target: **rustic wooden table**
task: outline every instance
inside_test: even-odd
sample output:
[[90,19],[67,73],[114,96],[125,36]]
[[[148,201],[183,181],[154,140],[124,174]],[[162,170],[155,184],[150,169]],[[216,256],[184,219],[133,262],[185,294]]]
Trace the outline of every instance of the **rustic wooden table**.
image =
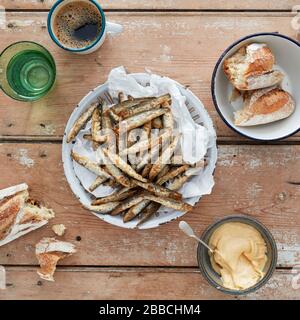
[[[298,2],[293,0],[255,0],[251,1],[231,0],[154,0],[150,1],[132,0],[101,0],[109,20],[123,24],[125,30],[120,36],[108,38],[103,47],[95,53],[84,57],[66,53],[54,45],[48,35],[46,25],[47,11],[55,0],[1,0],[0,4],[6,8],[6,27],[0,30],[1,50],[11,43],[20,40],[30,40],[39,42],[51,50],[57,62],[58,78],[56,89],[45,99],[31,104],[18,103],[1,94],[0,101],[0,188],[25,182],[30,185],[32,196],[43,201],[57,212],[54,222],[43,228],[0,248],[0,265],[5,265],[7,272],[7,289],[0,292],[0,299],[124,299],[224,299],[237,298],[224,295],[208,285],[197,268],[196,243],[178,231],[178,223],[174,222],[149,231],[125,230],[106,224],[82,208],[68,186],[63,171],[61,157],[61,142],[65,125],[74,107],[89,90],[104,82],[111,68],[122,65],[132,72],[141,72],[146,67],[156,73],[168,76],[189,87],[205,104],[213,120],[218,133],[219,157],[216,173],[216,185],[211,195],[203,198],[193,211],[184,217],[200,233],[215,220],[229,214],[242,213],[252,215],[270,228],[278,244],[279,258],[276,272],[267,285],[258,291],[241,299],[299,299],[300,289],[292,288],[293,267],[300,263],[300,218],[299,214],[300,192],[300,133],[279,143],[259,144],[242,138],[226,127],[213,107],[210,91],[211,74],[217,58],[226,47],[241,36],[260,31],[278,31],[295,38],[296,33],[291,26],[292,8]],[[67,226],[66,240],[75,242],[79,253],[61,262],[55,277],[57,282],[51,283],[41,281],[36,273],[37,263],[34,253],[34,244],[44,236],[53,236],[50,226],[54,223],[63,223]]]

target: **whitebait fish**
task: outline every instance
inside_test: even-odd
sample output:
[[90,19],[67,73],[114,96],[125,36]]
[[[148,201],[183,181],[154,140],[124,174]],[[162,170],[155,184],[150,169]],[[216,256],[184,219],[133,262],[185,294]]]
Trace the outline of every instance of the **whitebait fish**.
[[82,114],[81,115],[75,122],[68,135],[67,139],[67,143],[69,143],[77,136],[79,132],[85,125],[90,118],[91,118],[94,111],[98,106],[98,103],[94,103]]
[[155,98],[138,98],[136,99],[123,101],[111,107],[111,109],[115,114],[119,115],[121,115],[119,114],[128,108],[135,106],[142,102],[147,101],[154,99]]
[[141,113],[127,119],[121,122],[120,123],[118,129],[117,127],[116,130],[119,134],[121,128],[122,132],[124,131],[128,131],[139,127],[152,120],[162,115],[166,112],[166,109],[160,109],[156,110],[152,110]]
[[163,187],[156,184],[150,183],[145,183],[135,180],[134,179],[133,183],[138,186],[156,195],[164,197],[171,198],[177,200],[181,200],[182,196],[180,193],[174,191],[168,190],[169,189]]
[[140,113],[160,108],[162,104],[170,100],[171,98],[169,94],[162,96],[149,101],[142,102],[135,106],[134,106],[127,108],[119,113],[120,116],[124,119],[131,117]]
[[152,166],[152,164],[147,164],[144,168],[142,172],[142,176],[145,178],[147,178],[151,170]]
[[149,163],[150,163],[152,158],[156,159],[158,157],[160,149],[160,145],[156,145],[158,146],[152,146],[150,152],[146,152],[144,156],[143,156],[141,160],[137,165],[136,171],[137,170],[139,172]]
[[172,156],[176,148],[180,138],[179,134],[178,136],[175,137],[173,141],[163,152],[161,156],[162,157],[159,157],[153,166],[149,174],[150,181],[151,180],[153,180],[161,171],[168,163]]
[[97,107],[93,112],[92,117],[92,123],[91,127],[92,137],[93,141],[99,142],[103,142],[101,138],[101,116],[100,111]]
[[125,101],[126,99],[125,94],[123,92],[119,92],[118,97],[119,103],[121,103]]
[[155,196],[150,194],[146,194],[145,197],[146,199],[162,204],[160,205],[164,205],[166,207],[171,208],[175,210],[186,212],[191,211],[193,208],[193,206],[183,202],[174,200],[172,199],[164,198],[159,196]]
[[104,150],[106,149],[100,148],[99,148],[97,152],[98,152],[98,155],[102,160],[105,166],[104,167],[107,172],[120,184],[123,186],[127,187],[131,187],[131,182],[129,178],[116,166],[112,163],[112,161],[104,154]]
[[116,124],[122,119],[110,109],[108,109],[107,112],[112,121]]
[[109,202],[111,203],[107,203],[100,205],[92,206],[94,205],[86,206],[87,210],[88,209],[95,212],[103,214],[107,214],[113,211],[120,203],[121,202]]
[[168,165],[166,165],[160,172],[157,177],[156,180],[157,181],[156,183],[160,185],[162,185],[162,183],[157,183],[158,182],[161,177],[165,176],[169,171],[170,170],[170,166]]
[[111,176],[96,163],[91,161],[86,157],[78,155],[78,154],[73,151],[72,151],[71,155],[73,160],[95,174],[102,177],[111,178]]
[[175,168],[168,172],[160,178],[157,181],[158,184],[163,184],[168,181],[175,178],[176,177],[183,173],[187,171],[189,167],[189,165],[185,165]]
[[[149,200],[143,200],[142,202],[132,207],[125,215],[123,220],[126,222],[130,221],[135,217],[140,214],[143,214],[143,221],[147,220],[158,210],[161,205],[154,202],[154,203]],[[143,173],[142,171],[142,176],[147,177],[151,169],[152,165],[153,164],[147,164],[144,168]],[[149,191],[153,189],[149,187],[149,188],[145,189]],[[159,182],[158,185],[162,185]],[[156,208],[154,212],[152,211]],[[147,210],[145,209],[147,206]]]
[[123,203],[122,203],[111,212],[111,215],[114,216],[118,215],[124,211],[132,207],[142,201],[143,201],[144,197],[144,195],[142,194],[138,196],[134,196],[130,198]]
[[147,182],[147,179],[144,178],[139,174],[129,165],[118,155],[111,152],[107,149],[103,149],[104,154],[110,159],[112,163],[124,172],[129,176],[133,178],[142,182]]
[[171,182],[167,186],[169,190],[178,190],[187,182],[190,177],[186,175],[182,175],[182,176],[176,178]]
[[89,188],[89,191],[93,192],[95,190],[102,184],[106,181],[108,180],[108,178],[104,176],[99,176],[99,178],[98,176]]
[[105,143],[103,142],[111,143],[112,141],[112,137],[113,133],[111,120],[107,111],[105,111],[102,116],[102,128],[101,132],[99,132],[97,136],[97,141],[93,136],[93,140],[94,140],[100,143]]
[[148,139],[144,139],[134,144],[129,148],[125,149],[120,152],[120,156],[125,156],[129,154],[136,154],[136,153],[144,151],[149,149],[151,144],[151,141]]
[[147,206],[150,202],[149,200],[143,200],[137,204],[129,209],[124,216],[123,220],[125,223],[130,221],[132,220],[142,212]]
[[138,142],[129,148],[125,149],[126,150],[121,151],[120,156],[124,156],[128,154],[133,154],[147,150],[151,147],[154,147],[160,144],[166,139],[170,138],[172,134],[170,131],[166,131],[159,136],[151,138],[152,139],[145,139]]
[[111,202],[114,202],[124,200],[134,195],[137,191],[134,189],[127,188],[123,188],[123,189],[109,196],[97,199],[95,199],[92,203],[92,205],[99,205]]
[[152,102],[146,102],[148,101],[141,103],[130,108],[128,108],[119,113],[120,116],[123,120],[129,118],[133,116],[144,112],[161,108],[161,105],[159,104],[152,104]]
[[148,201],[150,202],[147,206],[140,214],[141,214],[141,218],[137,224],[138,227],[147,221],[158,211],[161,206],[161,204],[160,203],[152,202]]
[[132,186],[131,185],[131,183],[129,179],[123,173],[119,168],[112,164],[107,164],[105,167],[107,171],[108,171],[110,175],[114,177],[117,182],[123,186],[128,187]]
[[[141,218],[139,222],[138,221],[137,226],[141,225],[147,221],[158,211],[161,206],[161,204],[156,202],[152,202],[149,200],[145,200],[142,202],[147,203],[147,207],[143,210],[140,211]],[[174,183],[170,186],[167,188],[173,191],[179,190],[185,183],[188,179],[190,177],[184,176],[178,178],[174,180]],[[163,180],[157,182],[159,185],[163,184]],[[130,209],[134,211],[134,207]]]
[[168,129],[173,130],[174,128],[174,120],[173,115],[171,111],[172,110],[167,111],[162,117],[163,127],[164,129]]

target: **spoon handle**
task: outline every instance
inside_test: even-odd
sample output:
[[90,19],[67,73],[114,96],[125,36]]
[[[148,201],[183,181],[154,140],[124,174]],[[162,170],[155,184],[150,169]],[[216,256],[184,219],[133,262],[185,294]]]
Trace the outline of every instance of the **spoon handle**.
[[192,237],[194,238],[200,243],[204,246],[212,253],[214,252],[213,249],[210,248],[204,241],[197,237],[198,236],[193,235]]
[[206,243],[195,235],[193,230],[190,225],[186,222],[185,221],[181,221],[179,224],[179,228],[188,236],[195,239],[204,246],[212,253],[214,252]]

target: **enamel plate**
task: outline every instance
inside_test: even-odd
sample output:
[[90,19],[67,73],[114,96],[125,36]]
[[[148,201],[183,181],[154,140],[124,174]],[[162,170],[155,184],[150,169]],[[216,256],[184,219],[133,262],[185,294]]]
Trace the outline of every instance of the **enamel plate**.
[[[91,195],[83,188],[74,171],[73,162],[70,154],[73,146],[72,143],[67,144],[66,139],[67,134],[75,121],[86,108],[99,97],[104,97],[104,95],[108,90],[108,84],[106,83],[94,89],[85,96],[74,110],[67,124],[64,135],[62,150],[62,156],[65,174],[68,182],[73,192],[83,206],[88,206],[91,202]],[[214,132],[213,123],[202,103],[191,91],[178,84],[177,85],[181,92],[187,99],[187,105],[195,122],[203,125],[210,130]],[[167,212],[169,213],[162,212],[155,215],[149,220],[140,226],[138,227],[141,229],[147,229],[154,228],[183,216],[186,213],[177,211]],[[125,224],[121,216],[114,217],[109,215],[104,215],[93,212],[99,218],[111,224],[125,228],[135,228],[138,220],[136,219]],[[204,169],[204,173],[213,175],[217,159],[217,153],[216,140],[208,150],[206,157],[208,164]],[[145,85],[149,80],[149,74],[139,73],[140,74],[132,74],[140,84]]]
[[[212,78],[211,87],[212,95],[215,107],[224,122],[232,129],[238,133],[250,139],[262,141],[269,141],[283,139],[288,137],[296,133],[300,130],[300,89],[299,91],[300,81],[299,73],[300,65],[300,43],[284,35],[277,33],[259,33],[250,35],[238,40],[225,50],[219,59],[215,67]],[[242,127],[234,125],[234,112],[242,108],[242,104],[238,105],[234,105],[230,103],[229,98],[233,88],[224,73],[222,67],[225,59],[229,57],[241,47],[250,43],[264,43],[271,49],[275,57],[276,61],[275,69],[281,70],[284,74],[285,78],[282,84],[283,89],[289,92],[293,97],[296,103],[296,108],[293,114],[289,117],[285,119],[267,124],[247,127]]]

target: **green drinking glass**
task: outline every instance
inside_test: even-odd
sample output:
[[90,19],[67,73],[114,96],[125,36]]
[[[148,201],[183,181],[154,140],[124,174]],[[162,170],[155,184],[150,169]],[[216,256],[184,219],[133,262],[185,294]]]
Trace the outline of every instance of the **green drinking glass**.
[[37,100],[43,97],[53,88],[56,77],[56,67],[54,59],[47,49],[36,43],[28,41],[13,43],[3,51],[0,56],[0,84],[1,88],[7,95],[16,100],[29,102]]

